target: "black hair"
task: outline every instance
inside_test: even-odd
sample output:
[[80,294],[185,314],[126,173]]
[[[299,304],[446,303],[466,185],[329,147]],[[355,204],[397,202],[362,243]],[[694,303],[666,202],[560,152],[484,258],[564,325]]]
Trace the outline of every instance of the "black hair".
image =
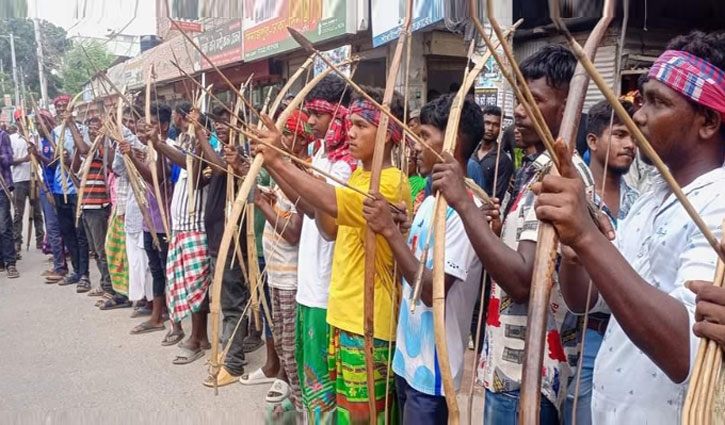
[[132,108],[128,106],[126,106],[125,108],[124,106],[122,113],[125,114],[123,115],[128,114],[132,115],[132,118],[135,119],[139,117],[143,117],[144,113],[142,111],[139,107],[135,106]]
[[643,88],[644,84],[648,81],[649,77],[648,78],[648,73],[643,73],[638,76],[636,84],[637,88],[637,90],[641,93],[639,94],[643,94],[644,89]]
[[319,99],[324,100],[333,104],[340,103],[344,106],[348,105],[350,101],[350,95],[351,89],[346,89],[346,83],[343,79],[331,74],[326,76],[305,96],[305,100],[309,101],[315,99]]
[[158,123],[170,123],[171,119],[171,108],[167,105],[163,103],[159,103],[153,102],[150,106],[149,110],[151,115],[157,117]]
[[501,117],[502,115],[502,111],[500,107],[493,105],[487,105],[483,108],[482,115],[491,115]]
[[[687,52],[701,59],[705,60],[722,71],[725,71],[725,31],[719,31],[710,33],[706,33],[699,31],[693,31],[688,34],[676,37],[669,42],[666,48],[668,50],[678,50]],[[708,108],[694,102],[690,101],[696,111],[703,111]],[[721,137],[725,137],[725,122],[721,122],[720,131]],[[725,115],[721,118],[725,119]]]
[[[608,128],[611,121],[615,126],[623,123],[615,112],[612,122],[612,105],[606,100],[602,100],[591,107],[587,115],[587,122],[586,133],[595,135],[597,137],[601,137],[605,129]],[[630,101],[620,100],[621,104],[630,116],[631,118],[635,111],[634,106]]]
[[191,112],[192,107],[190,103],[188,102],[181,102],[175,106],[174,111],[179,114],[180,114],[185,120],[187,115]]
[[[404,118],[404,113],[405,109],[403,96],[399,92],[395,91],[390,103],[390,111],[396,118],[402,122]],[[362,90],[373,99],[377,102],[381,104],[384,96],[384,90],[381,88],[369,86],[361,86]],[[351,101],[364,100],[364,97],[357,92],[352,94]]]
[[[462,107],[459,127],[459,131],[462,136],[461,152],[464,158],[469,158],[476,148],[484,133],[483,115],[480,108],[472,99],[466,98]],[[440,96],[424,105],[421,110],[420,115],[420,123],[426,125],[430,125],[444,132],[449,119],[449,115],[455,94],[448,94]]]
[[212,109],[211,114],[214,119],[218,119],[220,117],[225,114],[230,115],[226,108],[223,107],[218,105],[213,108]]
[[545,77],[548,85],[553,88],[568,91],[569,82],[573,76],[577,62],[575,57],[568,48],[559,44],[552,44],[544,47],[520,63],[520,69],[525,79],[530,81]]

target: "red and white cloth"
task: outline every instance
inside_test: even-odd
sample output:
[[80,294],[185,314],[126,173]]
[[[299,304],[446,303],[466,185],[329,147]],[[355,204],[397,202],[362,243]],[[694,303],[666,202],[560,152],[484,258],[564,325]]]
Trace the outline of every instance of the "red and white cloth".
[[210,270],[210,258],[208,252],[207,235],[202,231],[174,231],[169,245],[168,256],[166,267],[167,283],[166,299],[171,319],[178,323],[191,313],[198,312],[204,300],[211,279]]

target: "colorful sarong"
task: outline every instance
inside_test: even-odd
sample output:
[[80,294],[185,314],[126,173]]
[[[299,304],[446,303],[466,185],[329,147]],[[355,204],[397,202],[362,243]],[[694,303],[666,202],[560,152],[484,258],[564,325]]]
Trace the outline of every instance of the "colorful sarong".
[[128,262],[126,256],[126,236],[125,231],[124,216],[119,216],[114,213],[110,221],[109,228],[106,235],[105,247],[110,277],[113,290],[117,293],[127,297],[129,288]]
[[302,411],[302,404],[298,371],[295,350],[296,306],[296,290],[286,290],[275,288],[271,288],[271,299],[272,318],[274,325],[272,330],[275,347],[282,367],[286,373],[291,391],[290,394],[290,399],[294,404],[296,409]]
[[210,283],[210,258],[208,252],[207,235],[199,231],[174,231],[169,245],[168,256],[166,267],[167,283],[166,299],[171,319],[178,323],[191,313],[197,313],[205,299],[207,289]]
[[328,365],[329,333],[329,326],[326,321],[327,309],[308,307],[297,303],[297,314],[295,350],[301,386],[302,402],[310,425],[335,424],[336,408],[336,392],[330,377],[330,373]]
[[[364,337],[335,328],[330,326],[330,341],[328,357],[328,365],[330,372],[330,377],[335,386],[337,395],[337,425],[369,423],[369,412],[367,378],[364,349]],[[394,425],[398,423],[398,417],[393,372],[387,373],[388,367],[388,360],[395,348],[394,343],[389,350],[388,341],[374,339],[373,344],[373,349],[375,392],[377,419],[377,424],[384,424],[386,411],[386,390],[388,391],[387,404],[388,423]],[[386,387],[386,377],[388,382]]]

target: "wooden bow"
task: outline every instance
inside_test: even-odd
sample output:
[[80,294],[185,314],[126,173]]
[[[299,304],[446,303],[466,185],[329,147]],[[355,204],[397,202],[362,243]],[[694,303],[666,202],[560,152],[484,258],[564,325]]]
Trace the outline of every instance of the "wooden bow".
[[[150,172],[151,172],[153,188],[167,240],[171,242],[171,232],[166,211],[165,194],[162,194],[159,181],[158,168],[158,158],[153,143],[148,143],[148,161],[151,167]],[[145,90],[145,120],[147,127],[151,127],[151,85],[155,67],[151,64],[148,72]]]
[[[61,129],[59,134],[57,154],[59,162],[61,186],[65,203],[67,203],[67,195],[68,189],[66,176],[70,174],[66,167],[64,160],[65,140],[65,133],[67,129],[67,120],[65,118],[61,124]],[[66,110],[70,114],[72,114],[73,109],[78,98],[85,92],[81,91],[73,97]],[[71,115],[70,119],[73,119]]]
[[[244,210],[250,192],[261,169],[264,159],[262,155],[258,153],[253,160],[249,170],[237,194],[223,234],[219,249],[219,253],[210,290],[211,303],[210,308],[212,333],[211,338],[212,350],[210,362],[210,373],[214,379],[216,392],[217,378],[220,370],[218,345],[220,325],[220,307],[221,287],[229,249],[235,235],[239,230],[239,221]],[[305,97],[331,70],[324,71],[303,87],[276,120],[276,128],[281,131],[287,119],[295,108],[301,104]],[[302,74],[304,70],[299,70],[292,76],[278,94],[272,106],[273,110],[277,108],[287,92]],[[252,288],[253,292],[257,288]]]
[[[364,245],[365,249],[364,276],[364,348],[369,406],[369,420],[371,424],[377,423],[376,400],[375,394],[374,339],[375,279],[376,234],[370,226],[366,226]],[[396,81],[406,40],[410,31],[412,15],[413,0],[406,0],[406,11],[400,34],[389,69],[381,109],[389,111],[389,106],[394,94]],[[376,133],[375,146],[372,160],[369,191],[379,191],[385,147],[388,131],[389,116],[381,113]]]

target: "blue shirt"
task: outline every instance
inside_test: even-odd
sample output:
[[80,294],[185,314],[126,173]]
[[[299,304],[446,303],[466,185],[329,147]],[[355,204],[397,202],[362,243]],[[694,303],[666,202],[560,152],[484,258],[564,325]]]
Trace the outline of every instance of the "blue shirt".
[[[73,195],[77,193],[76,189],[71,179],[69,167],[61,167],[58,162],[55,167],[55,174],[52,180],[53,183],[51,189],[52,193],[60,195],[64,194],[62,179],[62,175],[66,180],[66,189],[65,194]],[[63,147],[64,151],[67,152],[69,158],[73,158],[75,150],[75,145],[72,134],[70,129],[66,127],[64,134]],[[90,146],[90,144],[87,127],[77,124],[79,130],[86,144]],[[52,137],[58,147],[61,129],[61,124],[52,130]]]

